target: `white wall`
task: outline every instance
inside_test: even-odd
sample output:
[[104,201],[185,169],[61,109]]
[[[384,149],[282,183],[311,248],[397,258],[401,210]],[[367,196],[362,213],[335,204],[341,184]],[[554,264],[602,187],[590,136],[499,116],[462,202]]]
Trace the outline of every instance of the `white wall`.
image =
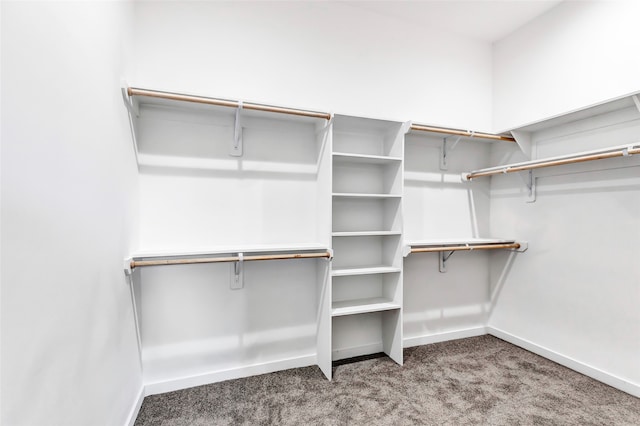
[[[306,120],[284,121],[280,115],[271,120],[261,117],[251,117],[249,112],[243,113],[243,155],[238,157],[228,155],[234,139],[234,111],[226,107],[220,111],[159,107],[144,105],[139,108],[138,141],[140,167],[140,249],[145,250],[167,250],[256,245],[261,244],[314,243],[329,239],[327,235],[316,236],[319,150],[315,125],[326,124],[319,118],[315,124]],[[329,193],[329,188],[325,188],[325,195]]]
[[[447,170],[441,170],[439,159],[442,147],[442,137],[424,136],[417,133],[406,136],[405,149],[404,193],[403,200],[405,241],[470,239],[491,237],[489,230],[489,181],[479,180],[469,183],[463,182],[460,177],[462,172],[490,166],[490,144],[475,140],[463,140],[448,152]],[[447,273],[439,272],[439,253],[410,254],[404,261],[404,338],[408,346],[428,343],[442,339],[466,336],[470,333],[483,334],[488,314],[487,307],[489,300],[489,257],[485,251],[457,252],[447,262]],[[449,138],[449,149],[455,138]]]
[[127,47],[131,45],[131,4],[114,2],[68,3],[2,2],[2,404],[2,424],[13,425],[121,425],[127,421],[142,386],[129,289],[122,270],[122,260],[132,247],[136,214],[136,170],[126,115],[119,90],[127,59]]
[[[484,130],[491,124],[491,45],[446,34],[338,2],[137,2],[135,6],[136,72],[131,85],[339,113]],[[184,151],[164,152],[164,156],[194,157],[191,144],[199,146],[210,164],[200,171],[141,168],[141,248],[160,248],[168,242],[175,247],[218,245],[328,241],[330,227],[313,235],[322,219],[315,209],[315,192],[329,199],[331,188],[304,170],[314,169],[319,153],[303,147],[311,134],[292,137],[281,134],[253,133],[247,123],[244,158],[238,159],[227,154],[233,127],[209,113],[173,118],[166,125],[154,121],[142,111],[140,125],[140,149],[153,155],[170,146]],[[159,384],[149,391],[166,390],[173,385],[160,383],[191,374],[204,374],[289,359],[313,359],[316,289],[323,284],[303,281],[309,266],[283,264],[272,274],[247,274],[244,290],[229,290],[227,269],[180,268],[181,279],[189,285],[177,287],[173,276],[146,271],[141,274],[143,344],[145,348],[145,382]],[[159,324],[166,313],[161,300],[178,300],[199,293],[192,305],[179,305],[169,314],[187,335],[173,334]],[[279,311],[297,312],[301,307],[308,315],[286,316],[266,324],[267,319]],[[473,302],[481,305],[486,299],[488,281],[485,276]],[[207,321],[193,323],[184,313],[200,311],[209,312]],[[250,302],[264,299],[264,286],[283,298],[255,305]],[[265,338],[279,342],[275,351],[259,343]],[[250,165],[258,164],[263,172],[251,172]],[[228,310],[229,303],[237,303],[237,309]],[[227,324],[215,331],[213,323]],[[279,173],[267,173],[270,164]],[[172,351],[182,344],[183,354]],[[209,297],[211,291],[225,297]],[[207,347],[209,357],[199,355]]]
[[[508,338],[613,385],[638,395],[640,391],[640,318],[637,307],[640,296],[640,270],[635,260],[640,253],[635,243],[640,237],[638,159],[625,158],[537,171],[537,202],[525,203],[523,179],[516,175],[493,177],[491,185],[491,229],[493,234],[507,235],[530,241],[529,250],[509,264],[504,254],[494,256],[493,284],[494,304],[489,326]],[[639,2],[571,2],[563,3],[494,45],[494,129],[517,127],[639,90],[640,60],[640,28],[637,24],[640,8]],[[635,142],[640,128],[640,113],[629,101],[625,110],[532,133],[534,155],[540,158]],[[518,150],[495,146],[493,164],[502,164],[525,159]]]
[[147,87],[362,116],[428,123],[479,130],[491,128],[491,44],[462,38],[337,2],[136,2],[137,75],[131,83]]
[[[326,177],[321,181],[319,171],[328,168],[321,161],[322,154],[331,150],[318,127],[326,126],[326,120],[286,119],[280,114],[243,112],[243,156],[229,156],[234,137],[234,114],[229,108],[173,108],[142,103],[139,110],[138,126],[140,210],[139,247],[141,251],[178,252],[213,249],[248,252],[256,246],[269,247],[329,246],[330,237],[329,216],[330,185]],[[243,288],[230,289],[231,270],[235,264],[165,266],[138,270],[134,274],[139,296],[145,384],[148,394],[256,373],[314,364],[316,355],[316,324],[320,283],[316,283],[316,268],[327,268],[326,260],[290,260],[274,262],[247,262],[244,267]]]
[[[537,171],[537,199],[534,204],[525,202],[523,179],[516,174],[493,177],[491,187],[491,229],[494,234],[509,235],[529,242],[529,249],[515,260],[503,275],[504,256],[497,257],[493,277],[494,308],[488,325],[499,331],[498,337],[504,337],[633,394],[640,395],[640,278],[639,249],[640,230],[640,158],[634,156],[552,168]],[[640,129],[640,112],[632,106],[616,112],[534,133],[533,138],[540,158],[620,144],[637,143]],[[495,164],[508,163],[519,155],[514,147],[510,153],[503,147],[494,153]]]
[[[493,47],[483,43],[447,35],[339,3],[176,2],[2,3],[2,423],[12,424],[124,424],[139,394],[141,378],[128,288],[122,273],[122,260],[136,246],[137,180],[125,114],[117,88],[123,76],[140,86],[368,116],[483,130],[493,127],[500,130],[637,90],[638,61],[638,2],[565,2]],[[510,274],[494,289],[497,298],[490,325],[631,383],[640,383],[637,361],[639,338],[637,248],[628,242],[639,240],[638,167],[540,179],[537,204],[523,203],[518,176],[497,178],[492,189],[492,235],[529,239],[531,250],[510,265],[498,255],[491,258],[496,267],[510,266]],[[481,326],[487,314],[487,254],[452,257],[448,275],[438,274],[435,256],[406,260],[406,337],[415,338]],[[312,278],[308,288],[297,287],[285,298],[272,300],[270,306],[280,312],[275,329],[300,323],[300,316],[286,314],[291,308],[306,311],[302,326],[277,334],[298,333],[301,345],[289,348],[296,356],[310,354],[316,301]],[[433,224],[447,217],[434,211],[431,220],[409,216],[407,233],[426,238],[452,225],[453,219],[438,227]],[[212,315],[208,326],[192,315],[192,333],[207,329],[228,319],[223,312],[205,311],[209,304],[191,305],[195,293],[184,293],[187,309]],[[193,274],[190,286],[226,294],[229,289],[209,287],[210,276]],[[247,285],[258,283],[253,277],[281,273],[275,265],[248,271]],[[314,263],[303,263],[285,284],[313,275]],[[259,341],[270,336],[272,324],[257,324],[256,333],[243,336]],[[235,302],[262,304],[265,296],[259,289]],[[607,230],[595,247],[585,228]],[[171,346],[174,341],[149,334],[153,344]],[[487,215],[485,187],[480,187],[481,213]],[[252,317],[242,317],[237,329],[257,321]],[[562,143],[562,149],[578,148],[576,139]],[[129,55],[133,39],[138,50],[135,57]],[[479,276],[471,283],[467,267]],[[161,330],[152,321],[149,331]],[[417,196],[428,190],[414,188]]]
[[494,45],[493,54],[493,130],[509,129],[634,92],[640,89],[638,77],[640,73],[640,27],[637,21],[640,14],[640,1],[565,1]]

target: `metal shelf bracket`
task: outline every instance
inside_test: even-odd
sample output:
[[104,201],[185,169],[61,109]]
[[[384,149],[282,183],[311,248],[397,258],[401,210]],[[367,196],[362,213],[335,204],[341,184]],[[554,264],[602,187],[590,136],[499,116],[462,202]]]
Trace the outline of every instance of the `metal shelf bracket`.
[[439,272],[444,273],[448,272],[447,271],[446,267],[446,263],[450,257],[454,254],[454,251],[449,251],[448,253],[444,251],[440,252],[439,253]]
[[235,290],[244,288],[244,257],[243,253],[238,253],[238,260],[234,262],[230,265],[231,267],[231,274],[230,289]]
[[639,95],[633,95],[632,98],[636,107],[638,111],[639,113],[640,111],[640,100],[638,96]]
[[[448,137],[444,137],[441,150],[440,161],[440,170],[447,170],[448,166],[447,162],[447,158],[448,154],[452,152],[460,141],[463,136],[458,136],[454,142],[447,148]],[[474,136],[474,132],[472,130],[470,138]]]
[[243,106],[242,101],[238,101],[238,106],[236,110],[235,115],[234,136],[233,143],[230,149],[230,155],[236,157],[241,157],[243,154],[243,130],[241,122],[241,113]]
[[536,200],[536,177],[534,174],[534,170],[530,170],[519,173],[525,185],[527,194],[526,195],[526,203],[534,203]]

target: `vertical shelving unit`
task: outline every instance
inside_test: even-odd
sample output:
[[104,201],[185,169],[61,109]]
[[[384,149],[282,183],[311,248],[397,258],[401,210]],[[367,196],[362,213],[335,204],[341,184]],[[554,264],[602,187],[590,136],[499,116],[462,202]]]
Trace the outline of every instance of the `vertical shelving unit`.
[[379,352],[383,352],[402,365],[402,233],[403,143],[405,128],[402,123],[336,115],[333,122],[332,183],[332,242],[334,257],[331,275],[332,359],[336,360]]

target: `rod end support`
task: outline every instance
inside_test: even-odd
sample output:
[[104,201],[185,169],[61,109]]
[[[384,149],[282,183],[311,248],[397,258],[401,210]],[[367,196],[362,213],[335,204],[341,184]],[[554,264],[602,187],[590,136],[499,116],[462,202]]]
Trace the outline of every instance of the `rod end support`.
[[132,275],[132,272],[135,267],[135,263],[131,257],[127,258],[125,258],[123,262],[124,272],[126,276],[128,276]]

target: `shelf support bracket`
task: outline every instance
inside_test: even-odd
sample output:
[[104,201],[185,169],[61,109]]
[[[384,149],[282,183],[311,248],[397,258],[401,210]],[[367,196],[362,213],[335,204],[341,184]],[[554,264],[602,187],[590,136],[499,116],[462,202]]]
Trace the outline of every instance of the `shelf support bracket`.
[[[448,166],[447,161],[447,155],[452,152],[460,141],[463,136],[459,136],[451,145],[448,149],[447,146],[447,137],[444,136],[441,150],[440,163],[440,170],[447,170]],[[473,133],[472,131],[471,137],[473,137]]]
[[453,255],[454,251],[449,251],[448,254],[444,251],[440,251],[442,252],[439,252],[439,272],[444,273],[448,272],[447,271],[446,267],[446,263],[451,256]]
[[234,132],[234,136],[233,143],[230,150],[230,155],[236,157],[241,157],[243,154],[243,130],[241,122],[241,113],[243,106],[242,101],[239,100],[235,115]]
[[139,116],[139,108],[138,104],[132,97],[128,95],[127,88],[125,84],[121,89],[123,100],[128,113],[130,128],[132,136],[132,141],[134,149],[134,153],[138,167],[139,168],[138,150],[137,137],[137,119]]
[[521,151],[525,156],[529,160],[533,159],[533,144],[531,138],[531,133],[524,131],[520,131],[512,130],[511,133]]
[[230,289],[235,290],[244,288],[244,257],[243,253],[238,253],[238,261],[233,262],[231,265],[231,278]]
[[526,203],[534,203],[536,200],[536,178],[534,174],[534,170],[529,170],[527,171],[518,173],[523,180],[526,188]]
[[126,107],[129,113],[134,116],[137,117],[139,116],[139,110],[138,105],[133,99],[133,98],[128,95],[127,88],[128,87],[124,86],[122,87],[121,88],[122,96]]
[[131,257],[124,259],[123,264],[124,274],[127,276],[131,276],[133,272],[131,265],[133,260]]
[[330,113],[330,118],[323,123],[319,124],[316,125],[316,133],[328,133],[332,127],[331,126],[333,125],[334,119],[335,118],[333,113]]
[[632,98],[636,107],[638,111],[639,113],[640,111],[640,97],[639,99],[638,95],[633,95]]

